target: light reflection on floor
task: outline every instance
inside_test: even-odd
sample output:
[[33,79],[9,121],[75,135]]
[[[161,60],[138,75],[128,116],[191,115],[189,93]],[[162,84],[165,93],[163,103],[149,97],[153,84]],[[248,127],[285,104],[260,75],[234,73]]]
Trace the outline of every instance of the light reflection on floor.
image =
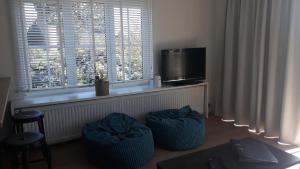
[[[286,152],[294,155],[300,158],[300,147],[292,149],[286,151]],[[296,164],[298,165],[295,165],[291,167],[287,168],[288,169],[300,169],[300,164]]]

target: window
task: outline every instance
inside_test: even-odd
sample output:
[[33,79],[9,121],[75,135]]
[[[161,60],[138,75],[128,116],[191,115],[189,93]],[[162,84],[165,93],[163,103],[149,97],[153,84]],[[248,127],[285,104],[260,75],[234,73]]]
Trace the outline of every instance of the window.
[[95,75],[99,75],[109,80],[111,84],[120,83],[125,83],[135,81],[149,81],[153,75],[152,64],[153,60],[152,45],[152,37],[151,0],[121,0],[117,1],[109,0],[15,0],[15,9],[18,49],[17,69],[18,87],[19,91],[26,91],[50,89],[74,87],[92,85]]

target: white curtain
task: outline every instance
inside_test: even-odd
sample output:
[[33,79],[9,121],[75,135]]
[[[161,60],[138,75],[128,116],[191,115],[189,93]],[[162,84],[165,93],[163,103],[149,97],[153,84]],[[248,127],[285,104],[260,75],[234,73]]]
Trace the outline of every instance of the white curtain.
[[281,142],[296,144],[300,145],[300,19],[300,0],[228,0],[225,39],[225,54],[223,66],[223,78],[220,91],[218,97],[222,98],[220,103],[217,103],[216,111],[221,112],[224,120],[234,120],[237,125],[249,125],[249,130],[259,133],[263,133],[268,137],[279,137]]

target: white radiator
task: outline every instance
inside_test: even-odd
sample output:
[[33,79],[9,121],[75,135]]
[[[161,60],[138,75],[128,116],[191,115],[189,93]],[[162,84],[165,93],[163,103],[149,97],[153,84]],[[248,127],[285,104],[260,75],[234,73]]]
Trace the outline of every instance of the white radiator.
[[[128,95],[105,98],[78,102],[57,104],[58,105],[49,105],[31,108],[23,108],[23,110],[39,110],[45,113],[44,123],[47,141],[51,144],[70,140],[81,137],[81,128],[87,123],[95,121],[103,118],[110,113],[115,112],[121,112],[138,119],[142,121],[148,112],[173,108],[179,108],[185,105],[190,105],[195,110],[199,112],[204,112],[205,107],[205,87],[201,85],[194,85],[190,87],[177,88],[166,90],[157,90],[150,92]],[[25,130],[37,130],[36,124],[31,124],[26,126],[25,125]]]

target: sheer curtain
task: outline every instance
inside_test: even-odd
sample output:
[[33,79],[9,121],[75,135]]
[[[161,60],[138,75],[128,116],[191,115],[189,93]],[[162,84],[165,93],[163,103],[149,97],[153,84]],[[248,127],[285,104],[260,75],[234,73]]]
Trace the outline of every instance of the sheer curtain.
[[222,101],[217,104],[216,111],[221,112],[224,120],[234,120],[236,125],[248,125],[251,132],[262,133],[267,137],[279,137],[281,142],[296,144],[300,144],[300,46],[297,47],[300,41],[300,28],[298,16],[300,16],[299,0],[228,0],[225,39],[225,53],[223,67],[223,78],[221,86],[222,90],[218,94]]
[[287,62],[286,76],[285,81],[283,109],[281,117],[281,125],[280,136],[282,141],[287,142],[293,143],[299,145],[300,145],[300,89],[299,91],[300,83],[300,22],[299,18],[300,14],[300,0],[292,0],[291,27],[289,37],[289,44]]

